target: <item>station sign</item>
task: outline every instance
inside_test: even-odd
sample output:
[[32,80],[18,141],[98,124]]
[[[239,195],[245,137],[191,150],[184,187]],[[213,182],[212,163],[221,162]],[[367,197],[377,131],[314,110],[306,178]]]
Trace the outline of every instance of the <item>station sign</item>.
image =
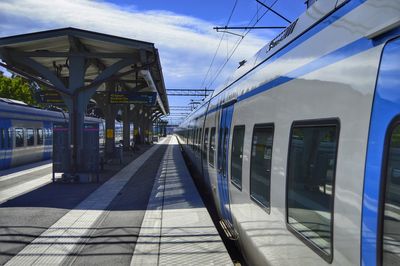
[[106,137],[109,139],[113,139],[114,137],[114,130],[112,129],[107,129],[106,132]]
[[37,98],[38,102],[43,104],[60,105],[64,105],[64,103],[63,99],[58,91],[51,89],[43,89],[38,92],[38,96]]
[[110,104],[140,104],[151,105],[155,105],[156,101],[157,93],[155,92],[129,92],[123,91],[125,92],[119,92],[111,93],[109,97],[109,100]]

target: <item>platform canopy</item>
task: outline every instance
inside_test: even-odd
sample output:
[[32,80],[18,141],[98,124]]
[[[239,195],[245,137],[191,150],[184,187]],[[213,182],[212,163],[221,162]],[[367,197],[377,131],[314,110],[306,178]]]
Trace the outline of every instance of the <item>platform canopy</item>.
[[[12,71],[29,78],[49,88],[53,88],[65,95],[72,95],[74,91],[79,92],[96,87],[97,92],[105,91],[106,83],[114,84],[116,91],[157,92],[157,100],[153,108],[153,116],[165,115],[169,113],[168,101],[158,52],[153,43],[146,42],[109,35],[73,28],[63,28],[59,29],[0,38],[0,57],[3,62],[2,66]],[[71,67],[71,61],[73,57],[85,57],[84,68],[84,83],[73,91],[69,89],[68,82],[70,78]],[[59,84],[60,79],[63,84]]]
[[[100,101],[103,107],[111,107],[110,104],[117,104],[132,107],[134,101],[147,110],[143,113],[140,107],[136,114],[144,114],[145,120],[151,118],[154,122],[161,116],[169,113],[168,101],[158,52],[153,43],[146,42],[82,30],[74,28],[64,28],[52,30],[0,38],[0,65],[6,68],[41,84],[48,88],[58,91],[69,111],[68,130],[68,148],[62,155],[70,163],[61,170],[71,177],[78,176],[97,163],[86,163],[90,151],[95,155],[99,152],[84,150],[84,127],[85,115],[89,101],[96,93],[96,101]],[[58,93],[52,94],[57,97]]]

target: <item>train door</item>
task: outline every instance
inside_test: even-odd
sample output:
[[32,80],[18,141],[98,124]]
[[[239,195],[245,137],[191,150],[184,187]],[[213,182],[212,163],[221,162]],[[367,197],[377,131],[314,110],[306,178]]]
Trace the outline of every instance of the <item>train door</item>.
[[6,169],[10,167],[11,166],[12,150],[11,126],[11,121],[9,120],[3,119],[5,120],[0,120],[0,169]]
[[376,86],[371,117],[366,160],[362,211],[361,264],[366,265],[400,265],[400,144],[400,37],[387,43],[383,50]]
[[0,169],[6,168],[5,167],[5,161],[6,145],[5,130],[7,129],[2,128],[2,125],[0,120]]
[[218,140],[218,166],[217,182],[221,214],[224,222],[228,222],[228,226],[232,227],[233,223],[230,211],[230,205],[228,181],[228,160],[229,138],[233,113],[233,103],[231,105],[224,107],[221,112],[219,133]]
[[43,160],[47,160],[51,158],[52,157],[53,139],[52,133],[53,131],[53,126],[52,122],[46,121],[44,122],[43,123],[43,129],[44,145]]

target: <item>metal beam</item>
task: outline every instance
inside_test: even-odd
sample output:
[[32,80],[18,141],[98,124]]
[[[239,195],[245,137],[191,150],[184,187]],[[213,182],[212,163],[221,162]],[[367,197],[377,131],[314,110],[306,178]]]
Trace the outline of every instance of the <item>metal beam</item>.
[[29,80],[32,80],[48,88],[52,89],[57,90],[53,85],[49,83],[45,80],[40,79],[30,74],[16,68],[0,62],[0,66],[1,66],[11,71],[12,72],[14,72]]
[[11,36],[0,38],[0,46],[4,46],[19,43],[23,43],[41,40],[54,38],[63,37],[67,35],[71,35],[80,38],[92,39],[110,43],[115,43],[123,45],[135,49],[143,49],[152,52],[154,48],[154,44],[152,43],[129,39],[121,37],[104,34],[70,27],[68,28],[64,28],[52,30],[38,32]]
[[87,58],[117,58],[115,59],[122,58],[135,58],[139,60],[135,54],[123,53],[104,53],[94,52],[96,53],[90,52],[59,52],[44,50],[39,50],[35,51],[29,52],[24,52],[16,51],[12,53],[18,56],[31,57],[44,57],[65,58],[71,56],[81,56]]
[[205,97],[209,95],[209,94],[213,92],[213,90],[207,89],[168,89],[167,91],[167,95],[170,96],[190,96],[201,97]]
[[58,91],[63,93],[67,95],[72,95],[72,94],[67,88],[61,80],[52,72],[47,68],[33,59],[25,57],[14,57],[13,60],[20,64],[21,64],[33,69],[41,75],[41,77],[45,78],[46,80],[50,81],[57,90]]
[[92,83],[86,86],[81,87],[76,90],[78,92],[87,90],[91,88],[96,87],[102,84],[102,83],[117,79],[121,77],[129,74],[136,71],[135,69],[130,70],[120,74],[114,75],[115,73],[124,68],[135,63],[136,62],[132,59],[121,59],[121,60],[106,68],[102,73],[98,75]]
[[167,113],[164,106],[164,102],[161,100],[160,93],[155,84],[151,73],[149,70],[141,70],[139,73],[144,79],[147,83],[149,87],[150,88],[154,91],[157,92],[157,102],[160,107],[161,111],[165,114],[167,114]]

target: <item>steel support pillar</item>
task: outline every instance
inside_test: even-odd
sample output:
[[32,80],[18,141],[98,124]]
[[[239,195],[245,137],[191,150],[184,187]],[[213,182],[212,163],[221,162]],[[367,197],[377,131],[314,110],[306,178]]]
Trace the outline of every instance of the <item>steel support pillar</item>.
[[83,92],[84,93],[76,93],[76,89],[84,86],[84,78],[86,70],[85,63],[85,58],[81,57],[70,57],[69,60],[70,67],[69,84],[69,90],[73,92],[72,101],[68,101],[67,105],[70,112],[69,125],[69,138],[71,145],[71,166],[72,174],[75,175],[81,168],[79,163],[83,162],[81,156],[83,144],[84,126],[84,117],[87,105],[90,99],[91,94]]
[[[11,59],[6,61],[21,68],[32,69],[40,79],[47,80],[60,92],[69,111],[68,144],[68,154],[62,155],[70,159],[68,165],[63,172],[73,178],[81,174],[86,175],[88,166],[84,158],[89,156],[84,153],[84,122],[85,114],[88,102],[102,82],[106,82],[116,73],[122,69],[137,62],[132,58],[126,58],[122,59],[102,70],[100,74],[93,80],[91,85],[85,86],[85,78],[86,70],[89,65],[86,57],[80,53],[82,48],[78,40],[69,35],[70,43],[70,53],[68,59],[68,65],[69,75],[67,78],[56,74],[54,71],[47,68],[28,56],[20,55],[14,55]],[[113,125],[115,121],[115,117],[112,111],[109,111],[109,123]],[[95,152],[89,149],[86,153]]]

